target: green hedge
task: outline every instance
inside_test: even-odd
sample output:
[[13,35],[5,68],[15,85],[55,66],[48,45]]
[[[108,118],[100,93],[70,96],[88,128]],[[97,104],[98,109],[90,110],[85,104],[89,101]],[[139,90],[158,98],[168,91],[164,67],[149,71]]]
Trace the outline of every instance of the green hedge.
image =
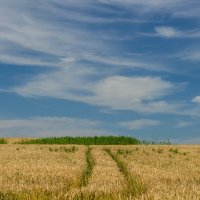
[[25,141],[25,140],[19,143],[22,144],[71,144],[88,145],[127,145],[140,144],[141,142],[137,139],[133,137],[117,136],[96,136],[94,137],[58,137],[44,138],[36,139]]

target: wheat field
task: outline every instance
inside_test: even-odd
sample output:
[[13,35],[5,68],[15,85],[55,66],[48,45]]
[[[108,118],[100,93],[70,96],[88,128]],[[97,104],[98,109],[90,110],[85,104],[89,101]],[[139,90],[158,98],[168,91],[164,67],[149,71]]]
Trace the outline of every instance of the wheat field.
[[156,145],[129,145],[125,146],[119,145],[111,145],[103,146],[91,145],[90,147],[83,145],[30,145],[8,144],[2,144],[0,147],[0,199],[3,200],[40,200],[85,199],[111,199],[115,200],[119,199],[152,200],[200,200],[200,146]]

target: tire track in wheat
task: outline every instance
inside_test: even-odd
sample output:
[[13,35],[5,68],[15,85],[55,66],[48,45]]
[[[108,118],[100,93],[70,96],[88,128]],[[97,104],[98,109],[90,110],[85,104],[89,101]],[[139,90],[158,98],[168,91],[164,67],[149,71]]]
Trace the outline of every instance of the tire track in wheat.
[[109,148],[105,148],[104,150],[116,163],[119,170],[123,175],[127,183],[127,187],[125,191],[124,190],[124,195],[128,197],[136,196],[141,195],[146,192],[146,188],[144,184],[130,173],[126,164],[118,158],[118,156],[112,152]]
[[124,178],[122,174],[120,173],[116,164],[110,156],[104,151],[103,151],[101,147],[94,147],[91,151],[91,156],[92,158],[94,163],[92,172],[92,174],[90,170],[90,175],[88,180],[87,178],[87,184],[83,184],[83,186],[79,195],[77,195],[76,199],[121,199],[117,197],[123,192],[123,191],[126,186],[126,183]]

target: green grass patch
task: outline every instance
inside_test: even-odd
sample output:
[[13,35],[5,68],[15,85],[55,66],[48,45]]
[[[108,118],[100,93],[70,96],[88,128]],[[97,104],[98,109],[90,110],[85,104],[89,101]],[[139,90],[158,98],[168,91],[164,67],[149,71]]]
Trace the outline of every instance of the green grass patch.
[[180,153],[178,152],[180,151],[176,148],[172,149],[174,148],[170,148],[169,151],[170,152],[176,154]]
[[129,150],[118,149],[117,152],[117,154],[122,155],[131,155],[133,153],[131,152],[133,151]]
[[85,170],[84,170],[80,180],[80,188],[83,187],[85,187],[87,185],[92,174],[95,163],[93,158],[92,155],[92,148],[90,147],[88,147],[85,153],[86,163],[87,163],[86,166]]

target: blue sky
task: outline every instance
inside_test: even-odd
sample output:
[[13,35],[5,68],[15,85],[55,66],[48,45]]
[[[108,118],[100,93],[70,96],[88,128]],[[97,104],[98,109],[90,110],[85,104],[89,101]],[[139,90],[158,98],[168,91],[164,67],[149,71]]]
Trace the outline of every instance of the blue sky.
[[141,0],[87,0],[83,1],[77,0],[40,0],[30,1],[24,0],[6,1],[0,0],[0,137],[37,137],[75,135],[126,135],[133,136],[143,139],[164,140],[168,138],[174,143],[200,143],[200,54],[200,2],[196,0],[151,0],[147,1]]

